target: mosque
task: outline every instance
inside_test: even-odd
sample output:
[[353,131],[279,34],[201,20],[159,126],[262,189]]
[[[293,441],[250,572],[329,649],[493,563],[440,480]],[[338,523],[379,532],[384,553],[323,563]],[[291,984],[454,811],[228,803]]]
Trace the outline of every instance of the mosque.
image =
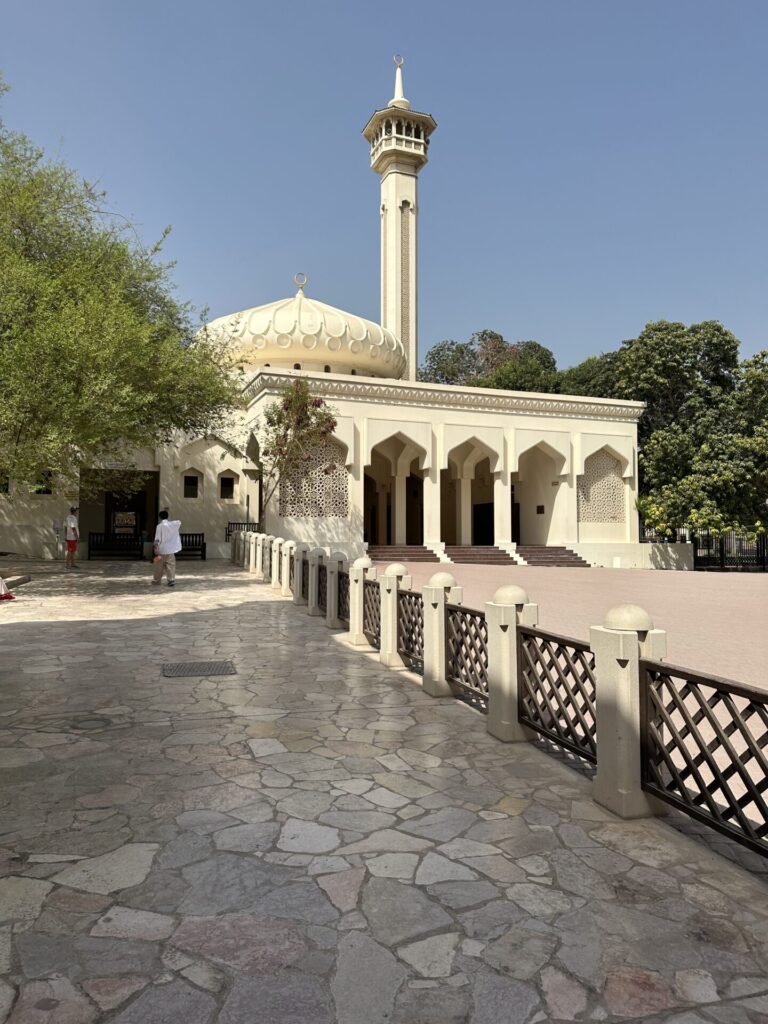
[[[214,320],[209,326],[214,333],[226,332],[235,359],[246,371],[243,451],[238,455],[217,438],[187,438],[178,444],[137,453],[135,467],[146,475],[144,488],[128,500],[108,493],[80,505],[81,536],[95,547],[105,537],[152,532],[158,508],[168,507],[183,523],[183,531],[205,534],[208,557],[226,557],[229,524],[259,521],[267,533],[355,557],[367,551],[379,558],[457,561],[476,559],[525,564],[581,564],[628,567],[672,567],[678,555],[670,548],[639,543],[637,510],[637,421],[644,407],[638,402],[429,384],[418,382],[418,183],[437,124],[432,115],[414,110],[404,94],[401,58],[396,58],[394,98],[374,112],[362,132],[370,147],[371,169],[380,177],[380,324],[320,302],[309,294],[305,275],[296,275],[296,295]],[[338,422],[333,436],[301,475],[281,482],[279,493],[262,511],[256,439],[261,415],[298,374],[331,406]],[[0,549],[56,557],[56,527],[76,495],[17,494],[11,504],[0,494]]]

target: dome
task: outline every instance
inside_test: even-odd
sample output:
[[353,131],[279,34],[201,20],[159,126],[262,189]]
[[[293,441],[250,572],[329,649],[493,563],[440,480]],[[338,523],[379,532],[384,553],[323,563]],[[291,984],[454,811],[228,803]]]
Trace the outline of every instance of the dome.
[[303,290],[307,279],[302,275],[297,275],[298,290],[295,296],[219,318],[208,324],[209,328],[217,337],[228,338],[236,363],[252,368],[265,366],[361,375],[375,377],[400,378],[406,370],[406,357],[402,343],[392,332],[375,323],[305,296]]

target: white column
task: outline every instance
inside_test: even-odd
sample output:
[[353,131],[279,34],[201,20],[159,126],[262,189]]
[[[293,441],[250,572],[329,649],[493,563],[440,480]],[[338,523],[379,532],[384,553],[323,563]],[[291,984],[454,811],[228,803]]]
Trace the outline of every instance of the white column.
[[507,545],[512,543],[511,516],[511,495],[510,474],[505,471],[494,475],[493,485],[494,497],[494,545]]
[[279,572],[281,564],[281,549],[284,542],[284,538],[278,537],[273,540],[271,550],[271,586],[274,591],[280,589],[279,576]]
[[294,552],[294,582],[293,601],[295,605],[303,605],[307,604],[306,599],[302,597],[302,588],[301,584],[302,578],[302,564],[308,552],[308,544],[301,543],[296,545]]
[[641,783],[641,684],[639,662],[640,657],[657,660],[666,655],[666,632],[654,629],[649,614],[637,605],[621,605],[609,610],[602,626],[590,628],[590,645],[595,655],[596,699],[597,770],[592,789],[593,800],[623,818],[645,817],[664,812],[664,806],[643,791]]
[[388,666],[402,668],[404,663],[397,650],[398,614],[398,589],[410,589],[412,581],[403,563],[391,563],[379,577],[381,605],[381,635],[380,658],[381,663]]
[[406,506],[407,494],[406,492],[407,476],[395,476],[393,479],[393,504],[394,530],[393,543],[397,545],[404,545],[407,543],[406,524]]
[[468,546],[472,544],[472,478],[461,476],[456,480],[457,505],[457,518],[459,538],[457,543]]
[[446,679],[446,604],[461,604],[463,597],[463,588],[457,585],[454,577],[449,572],[440,572],[433,575],[422,591],[424,624],[424,665],[423,688],[424,692],[434,697],[447,697],[452,695],[452,690]]
[[[250,562],[249,544],[247,538],[245,538],[239,552],[239,561],[242,567],[248,569]],[[254,540],[251,537],[251,542]]]
[[311,550],[308,557],[309,565],[308,613],[310,616],[318,616],[324,614],[318,605],[319,567],[323,562],[325,557],[325,551],[321,547]]
[[326,623],[329,628],[338,629],[344,628],[344,623],[338,618],[339,594],[339,573],[343,571],[346,564],[346,556],[340,552],[332,552],[327,559],[327,600]]
[[287,541],[283,544],[281,553],[282,565],[282,584],[280,590],[281,595],[287,597],[293,596],[290,586],[290,565],[294,556],[294,550],[296,546],[294,541]]
[[438,467],[434,466],[425,472],[423,480],[423,541],[425,545],[442,544],[441,529],[441,472]]
[[245,533],[248,552],[248,571],[254,574],[256,567],[257,537],[255,532],[249,532]]
[[370,558],[364,556],[355,560],[350,570],[350,629],[349,640],[351,644],[358,646],[368,645],[368,642],[363,632],[364,610],[364,582],[366,578],[376,580],[376,570]]
[[519,640],[517,629],[518,625],[535,626],[538,621],[538,605],[528,602],[528,595],[520,586],[506,585],[496,590],[492,602],[486,603],[486,620],[488,632],[488,682],[489,696],[486,723],[487,731],[497,738],[506,742],[517,742],[529,740],[534,734],[519,723],[518,715],[521,681],[519,677]]

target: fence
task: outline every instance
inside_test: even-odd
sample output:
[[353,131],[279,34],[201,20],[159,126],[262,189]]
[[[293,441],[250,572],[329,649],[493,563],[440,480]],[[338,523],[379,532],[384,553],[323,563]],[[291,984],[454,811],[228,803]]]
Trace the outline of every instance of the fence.
[[237,533],[251,532],[255,533],[259,533],[259,524],[255,522],[228,522],[225,531],[225,542],[229,543],[233,535]]
[[[666,633],[656,629],[646,612],[629,604],[609,610],[603,625],[590,628],[589,643],[538,628],[538,608],[518,586],[501,587],[483,611],[462,606],[462,591],[449,573],[436,573],[420,593],[413,591],[404,566],[394,563],[379,576],[369,559],[359,559],[347,570],[343,555],[327,555],[316,548],[308,558],[298,548],[289,563],[291,580],[298,572],[309,614],[324,614],[329,626],[348,628],[348,643],[375,649],[382,664],[409,669],[421,677],[424,694],[449,699],[460,698],[484,713],[487,731],[505,742],[526,742],[540,737],[593,767],[593,799],[627,820],[657,814],[666,804],[768,857],[768,694],[750,686],[666,664]],[[233,560],[248,564],[247,552],[233,542]]]
[[702,533],[693,539],[694,569],[705,570],[768,571],[768,540],[764,533],[752,539],[745,538],[731,531],[717,536],[707,533]]

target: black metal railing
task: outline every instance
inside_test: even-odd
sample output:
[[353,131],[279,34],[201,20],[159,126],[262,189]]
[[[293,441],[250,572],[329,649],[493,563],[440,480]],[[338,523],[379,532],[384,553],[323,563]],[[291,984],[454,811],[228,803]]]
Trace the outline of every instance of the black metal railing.
[[308,560],[304,558],[301,565],[301,596],[304,600],[308,600],[309,594],[309,565]]
[[141,559],[143,555],[143,537],[139,534],[117,534],[105,532],[88,532],[88,560],[95,557]]
[[350,618],[350,586],[349,573],[341,570],[338,574],[338,619],[349,624]]
[[733,530],[719,535],[703,532],[693,538],[693,546],[694,568],[700,570],[734,570],[768,572],[768,540],[765,534],[759,534],[751,539],[737,534]]
[[456,605],[446,604],[446,680],[460,691],[460,695],[482,710],[487,710],[488,692],[488,631],[484,612]]
[[518,630],[519,700],[518,715],[519,721],[555,743],[595,764],[597,760],[595,703],[596,695],[595,672],[595,658],[588,644],[571,638],[533,628],[520,626]]
[[328,577],[326,565],[320,563],[318,566],[318,592],[317,596],[318,606],[325,614],[327,612],[328,596]]
[[641,661],[642,786],[651,794],[757,852],[768,856],[768,693],[726,679],[697,673],[660,662]]
[[376,649],[380,649],[381,643],[381,614],[380,587],[378,582],[365,579],[363,583],[363,632],[369,644]]
[[229,542],[233,533],[245,532],[249,531],[256,532],[260,532],[260,525],[256,522],[228,522],[225,532],[225,542]]
[[414,671],[423,674],[424,668],[424,617],[423,598],[421,594],[416,592],[401,590],[398,594],[397,637],[397,649],[405,664]]

